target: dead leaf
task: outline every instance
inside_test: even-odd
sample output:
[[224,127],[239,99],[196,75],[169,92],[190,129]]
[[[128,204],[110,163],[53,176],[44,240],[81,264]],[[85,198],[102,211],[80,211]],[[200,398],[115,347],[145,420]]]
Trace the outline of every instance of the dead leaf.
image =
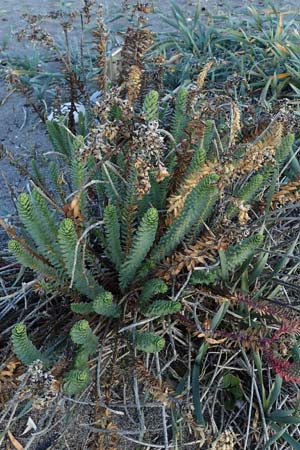
[[203,324],[203,329],[207,331],[208,330],[210,330],[210,321],[207,315],[206,317]]
[[227,338],[215,339],[207,337],[206,340],[209,344],[220,344],[226,341]]
[[22,434],[22,435],[26,434],[30,431],[32,430],[36,431],[37,430],[37,426],[36,425],[30,416],[27,421],[26,427],[23,433]]
[[290,51],[284,46],[277,42],[276,41],[275,45],[282,53],[286,54],[290,54]]
[[11,372],[7,370],[3,370],[2,372],[1,370],[0,377],[10,377],[12,376],[12,372]]
[[74,197],[74,198],[71,202],[64,205],[63,208],[64,211],[67,218],[71,218],[76,220],[77,222],[81,222],[83,221],[83,217],[80,210],[80,196],[78,195]]
[[15,449],[16,450],[24,450],[24,448],[20,443],[13,435],[8,429],[7,433],[10,440],[12,444]]
[[273,80],[275,77],[280,80],[283,79],[290,77],[292,75],[288,72],[283,72],[285,73],[280,73],[275,75],[274,77],[274,75],[270,76],[270,80],[271,79]]
[[12,377],[14,372],[19,365],[21,365],[21,362],[15,358],[8,362],[2,371],[0,371],[0,378],[11,377]]

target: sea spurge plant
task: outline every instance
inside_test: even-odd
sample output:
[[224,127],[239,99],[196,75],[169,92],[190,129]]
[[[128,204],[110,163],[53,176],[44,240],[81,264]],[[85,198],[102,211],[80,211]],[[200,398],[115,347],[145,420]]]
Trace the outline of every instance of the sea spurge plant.
[[188,92],[186,88],[181,88],[178,93],[176,98],[174,115],[172,121],[172,126],[171,131],[174,138],[177,142],[182,138],[183,134],[187,121],[187,113],[186,115],[187,104]]
[[150,208],[144,215],[133,239],[131,250],[126,259],[120,268],[120,287],[125,288],[128,284],[132,282],[138,270],[153,244],[155,238],[158,225],[158,211],[154,208]]
[[74,313],[83,315],[91,313],[94,311],[93,304],[92,302],[86,303],[81,302],[79,303],[71,303],[70,306],[71,309]]
[[[134,312],[136,320],[148,318],[159,324],[167,317],[179,313],[183,303],[165,298],[173,278],[176,283],[189,273],[190,285],[221,285],[225,289],[241,284],[240,268],[253,262],[263,243],[263,235],[253,232],[246,238],[245,225],[254,223],[251,230],[258,230],[254,222],[270,199],[277,177],[292,151],[295,136],[285,133],[283,123],[275,121],[259,136],[247,144],[243,139],[240,114],[233,120],[214,98],[214,120],[207,117],[210,110],[201,95],[205,71],[199,75],[197,83],[178,89],[176,94],[167,96],[154,86],[147,88],[143,83],[142,59],[131,54],[133,70],[128,66],[126,72],[130,80],[130,88],[123,82],[121,88],[113,87],[98,101],[93,111],[94,125],[86,137],[69,132],[64,123],[47,124],[56,153],[64,160],[64,169],[51,163],[51,177],[55,185],[50,189],[43,180],[30,194],[20,194],[17,211],[24,228],[20,237],[14,232],[9,247],[20,263],[37,271],[45,287],[70,300],[70,308],[75,314],[92,316],[99,315],[98,320],[113,319],[117,328],[123,318],[129,319]],[[80,339],[85,340],[91,351],[96,345],[96,340],[86,321],[81,321],[72,328],[71,337],[77,345],[83,346],[75,359],[73,370],[86,370],[87,359],[82,352],[86,347]],[[153,352],[163,348],[164,340],[150,333],[144,336],[137,333],[132,337],[139,351]],[[240,109],[229,100],[233,112]],[[224,124],[233,123],[230,130]],[[58,182],[62,176],[67,183]]]
[[121,246],[120,225],[118,216],[117,209],[112,203],[105,208],[104,213],[104,220],[105,228],[107,243],[107,247],[108,255],[114,265],[115,265],[118,270],[124,258],[123,252]]
[[268,320],[270,327],[266,329],[265,322],[257,323],[255,328],[251,328],[230,332],[222,330],[216,331],[218,336],[225,336],[229,341],[242,346],[247,349],[251,348],[254,352],[260,351],[263,358],[266,362],[283,380],[295,383],[299,383],[300,379],[300,365],[297,355],[290,346],[292,337],[300,335],[300,329],[298,315],[297,311],[280,304],[272,303],[260,298],[252,298],[248,295],[242,293],[238,293],[230,299],[238,305],[242,304],[248,308],[249,318],[260,316]]
[[[203,223],[207,218],[212,209],[213,205],[217,200],[218,192],[216,187],[208,185],[207,180],[199,183],[188,196],[186,200],[183,208],[179,216],[174,220],[151,253],[150,259],[154,264],[159,262],[173,251],[179,244],[182,240],[191,230],[194,224]],[[212,177],[212,181],[217,180],[218,176]],[[207,203],[210,203],[210,207],[208,211],[207,207]]]
[[77,344],[82,346],[88,353],[94,353],[97,347],[97,338],[93,333],[91,329],[87,320],[80,320],[71,328],[70,334],[72,341]]
[[97,349],[98,339],[93,333],[87,320],[80,320],[74,324],[70,332],[71,339],[75,344],[79,345],[79,349],[74,359],[73,368],[65,375],[63,387],[64,392],[68,395],[79,395],[89,384],[91,377],[88,361],[90,355],[95,353]]
[[139,301],[141,304],[145,304],[154,296],[158,294],[163,294],[167,292],[168,288],[167,284],[162,280],[157,278],[158,279],[151,279],[147,281],[144,283],[142,291],[139,297]]
[[15,325],[15,326],[12,332],[12,341],[14,352],[18,358],[24,363],[22,364],[29,365],[38,360],[42,361],[46,366],[49,362],[48,359],[38,350],[27,335],[26,327],[23,323],[19,323]]
[[90,372],[88,368],[85,368],[81,369],[74,369],[67,373],[67,374],[64,379],[63,389],[64,393],[68,395],[72,395],[76,396],[80,394],[88,385],[90,381],[91,377]]
[[113,295],[109,292],[104,292],[98,296],[93,302],[93,309],[97,314],[108,317],[116,318],[120,317],[121,309],[122,308],[118,305],[113,303]]
[[24,267],[28,267],[33,269],[41,273],[46,277],[54,278],[58,276],[57,270],[51,266],[46,263],[48,262],[38,254],[37,255],[36,251],[27,246],[27,244],[25,248],[19,241],[14,240],[10,240],[8,244],[9,250],[15,255],[17,259]]
[[[90,134],[90,144],[81,149],[80,159],[86,178],[80,181],[89,183],[89,170],[95,184],[93,195],[103,213],[103,223],[82,240],[83,229],[95,221],[93,208],[82,214],[79,199],[63,206],[68,216],[57,224],[49,204],[35,191],[32,200],[26,193],[19,198],[19,213],[27,232],[33,240],[36,247],[31,247],[31,242],[14,241],[10,245],[20,262],[56,280],[60,286],[69,286],[93,302],[104,291],[101,285],[114,272],[113,277],[118,279],[117,293],[114,305],[118,304],[118,298],[135,285],[140,291],[140,303],[147,302],[148,280],[160,265],[167,266],[175,258],[180,270],[198,265],[193,263],[193,250],[201,247],[202,260],[211,259],[209,246],[205,250],[205,236],[208,222],[213,235],[225,242],[225,259],[229,272],[234,272],[259,245],[246,239],[244,245],[241,236],[227,238],[228,222],[238,220],[245,225],[251,219],[248,211],[258,195],[262,196],[267,190],[275,164],[282,166],[293,145],[293,136],[282,137],[282,126],[273,126],[252,144],[245,146],[228,160],[222,161],[221,147],[216,154],[213,141],[218,125],[212,120],[198,120],[197,109],[202,107],[195,100],[198,91],[182,88],[176,96],[171,125],[164,125],[164,119],[157,116],[160,105],[158,91],[149,91],[144,98],[141,110],[134,112],[125,100],[118,97],[118,91],[109,93],[95,112],[104,121],[103,110],[111,122],[104,122],[103,129]],[[211,270],[202,268],[195,273],[191,280],[205,283],[220,279],[220,266]],[[214,208],[221,200],[223,193],[229,192],[233,183],[233,197],[228,198],[221,216],[214,214]],[[64,137],[65,145],[74,147],[65,153],[78,160],[78,140]],[[92,306],[80,301],[71,307],[80,314],[93,312]],[[36,216],[43,217],[43,222],[49,222],[48,232],[44,234]],[[93,167],[97,160],[103,161],[95,175]],[[75,179],[74,165],[71,161],[70,177]],[[49,128],[50,133],[57,133],[59,125]],[[189,146],[189,152],[181,150],[180,145]],[[132,135],[124,134],[125,128],[133,130]],[[70,184],[81,189],[77,179]],[[152,124],[153,119],[163,121],[157,125]],[[222,135],[223,147],[229,142]],[[266,158],[261,157],[266,147],[268,154]],[[178,150],[173,148],[175,139],[178,143]],[[194,99],[193,107],[189,104],[190,98]],[[95,264],[95,255],[99,260],[100,264]],[[168,136],[172,136],[173,141],[167,142]],[[183,256],[181,262],[177,251]],[[117,316],[117,308],[112,315]],[[159,206],[160,212],[153,205]]]
[[249,237],[245,239],[240,243],[236,244],[236,245],[229,248],[225,253],[226,258],[229,271],[233,271],[237,267],[241,265],[246,259],[252,256],[257,248],[263,243],[264,237],[262,234],[258,234]]
[[161,317],[166,315],[175,314],[175,313],[180,311],[182,307],[181,303],[180,302],[161,300],[156,300],[143,311],[143,314],[147,317],[154,317],[156,316]]
[[300,362],[296,361],[292,362],[284,358],[273,353],[270,348],[266,348],[263,353],[265,358],[267,362],[280,377],[284,380],[288,382],[299,383],[300,381]]
[[288,157],[292,155],[292,149],[295,139],[295,138],[294,134],[290,133],[287,134],[287,135],[283,137],[280,144],[276,150],[275,157],[277,164],[280,166],[285,162]]
[[73,220],[67,218],[63,220],[59,229],[58,236],[58,240],[64,264],[68,277],[74,280],[75,287],[83,294],[92,299],[93,299],[96,294],[102,291],[102,289],[89,271],[84,267],[82,259],[82,248],[77,246],[78,238]]
[[73,140],[70,133],[59,123],[55,121],[46,121],[46,125],[50,139],[54,148],[57,152],[62,153],[66,158],[71,158],[74,153],[74,145]]
[[145,119],[147,122],[155,120],[159,119],[158,118],[158,104],[159,94],[157,91],[151,90],[146,96],[143,105],[143,111],[145,115]]
[[[281,356],[283,337],[300,334],[296,319],[279,321],[273,310],[253,300],[235,301],[236,289],[250,292],[257,287],[267,300],[275,299],[292,267],[295,246],[281,256],[270,248],[269,229],[279,206],[297,198],[296,160],[293,156],[294,136],[286,133],[288,128],[282,116],[270,117],[270,123],[253,123],[251,130],[241,114],[249,114],[246,107],[238,103],[238,96],[231,97],[230,79],[225,92],[204,89],[206,78],[214,63],[208,60],[193,83],[179,87],[174,94],[162,87],[162,80],[167,78],[162,63],[144,64],[145,51],[152,45],[151,34],[140,28],[128,32],[123,53],[118,87],[107,81],[105,69],[98,81],[102,92],[86,121],[69,130],[66,122],[46,124],[57,158],[48,164],[51,182],[42,179],[37,164],[33,164],[35,188],[19,197],[17,204],[21,227],[20,235],[12,226],[4,225],[12,237],[8,247],[21,265],[35,270],[40,289],[55,293],[60,312],[70,309],[74,313],[67,352],[67,372],[64,376],[63,389],[66,395],[79,395],[88,387],[93,375],[91,360],[101,345],[112,350],[99,351],[99,364],[105,358],[104,367],[112,368],[111,383],[116,373],[115,367],[128,356],[141,359],[141,352],[147,353],[147,368],[142,371],[151,395],[167,407],[171,405],[174,430],[183,421],[175,407],[177,396],[187,388],[186,398],[192,394],[197,425],[205,423],[199,405],[201,396],[199,379],[208,373],[201,364],[210,360],[209,346],[238,345],[241,356],[247,358],[252,351],[260,351],[268,365],[286,380],[299,381],[299,369],[296,344],[291,353],[289,345]],[[25,365],[44,357],[31,342],[23,328],[18,325],[13,332],[12,340],[16,353]],[[170,368],[178,385],[173,397],[162,379]],[[289,266],[282,280],[278,275],[282,265]],[[179,346],[185,343],[193,351],[189,354]],[[105,68],[105,48],[101,48],[103,68]],[[281,257],[274,271],[272,262]],[[157,383],[150,382],[156,371]],[[294,166],[285,169],[291,159]],[[279,185],[279,194],[271,198]],[[139,378],[138,364],[134,367]],[[193,363],[194,349],[198,349]],[[75,350],[74,358],[68,357]],[[266,326],[272,320],[272,328]]]
[[142,351],[146,353],[156,353],[162,350],[165,346],[165,339],[162,337],[158,336],[154,333],[148,332],[137,332],[134,337],[135,341],[135,345],[137,349]]
[[55,221],[49,212],[48,206],[42,197],[36,189],[34,188],[31,199],[29,194],[23,193],[19,195],[17,205],[19,215],[20,219],[28,233],[36,243],[39,253],[51,263],[54,267],[58,268],[61,262],[59,258],[59,254],[57,252],[56,236],[58,230]]
[[185,179],[184,181],[188,180],[191,176],[193,174],[197,171],[200,172],[201,168],[201,167],[204,163],[206,159],[206,152],[205,148],[208,148],[208,146],[204,148],[200,146],[199,147],[195,152],[186,170],[185,175]]
[[[224,252],[225,263],[229,272],[231,272],[244,263],[247,259],[251,257],[262,243],[264,238],[262,234],[256,234],[258,235],[251,236],[245,239],[241,242],[231,247]],[[192,277],[191,282],[194,284],[210,284],[214,282],[222,277],[222,267],[217,267],[207,271],[203,270],[195,271]]]
[[114,303],[113,294],[110,292],[102,290],[104,291],[96,297],[93,302],[79,303],[73,303],[70,305],[72,312],[83,315],[94,313],[98,314],[105,317],[119,318],[121,313],[121,308],[119,304]]
[[264,185],[265,181],[265,176],[259,173],[255,175],[239,190],[235,199],[232,203],[230,203],[226,210],[226,217],[231,220],[236,214],[237,216],[240,210],[240,205],[248,205],[256,196],[260,192]]

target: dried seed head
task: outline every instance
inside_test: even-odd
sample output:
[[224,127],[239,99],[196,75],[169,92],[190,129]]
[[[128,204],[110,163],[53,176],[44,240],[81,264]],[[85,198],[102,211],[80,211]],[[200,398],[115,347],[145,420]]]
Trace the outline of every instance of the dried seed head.
[[165,178],[169,177],[170,175],[168,171],[164,165],[162,164],[164,163],[159,163],[158,165],[158,169],[155,175],[155,178],[158,183],[162,182]]
[[274,158],[275,154],[277,148],[281,142],[283,131],[283,126],[281,122],[277,122],[273,124],[271,129],[264,138],[261,139],[257,142],[249,146],[245,153],[238,163],[235,167],[233,175],[235,176],[246,175],[253,171],[256,171],[263,167],[267,162],[274,162]]
[[290,181],[288,183],[281,185],[279,191],[274,194],[272,202],[272,206],[273,208],[277,206],[278,205],[284,205],[288,203],[295,203],[300,201],[300,179],[292,181]]
[[230,134],[229,145],[230,147],[234,145],[239,132],[241,131],[241,115],[240,110],[238,106],[235,102],[231,101],[231,123]]
[[154,33],[146,28],[136,29],[129,27],[126,33],[124,43],[122,50],[121,61],[120,76],[119,83],[120,87],[123,83],[127,83],[132,66],[138,66],[141,70],[143,67],[143,63],[144,57],[146,53],[154,41]]
[[108,33],[105,24],[103,20],[103,16],[102,5],[100,5],[98,9],[97,19],[96,24],[97,22],[97,28],[92,31],[95,41],[95,45],[97,56],[97,64],[99,71],[96,78],[97,79],[98,89],[101,91],[106,92],[107,82],[107,49]]
[[139,200],[143,198],[145,194],[146,194],[150,191],[151,187],[150,178],[150,172],[152,168],[149,162],[144,159],[145,158],[138,156],[134,164],[134,166],[137,171],[137,180],[136,189],[137,197]]
[[141,83],[142,71],[137,65],[133,65],[130,69],[128,76],[127,86],[128,98],[129,102],[131,105],[138,99],[141,87]]
[[212,444],[211,450],[234,450],[237,437],[237,435],[230,429],[228,429],[223,432]]
[[146,159],[150,160],[154,166],[158,166],[160,162],[162,156],[165,149],[164,139],[158,130],[158,122],[154,121],[150,121],[147,125],[138,125],[134,133],[133,139],[133,143],[135,147]]
[[214,64],[214,61],[211,60],[206,63],[203,68],[200,72],[197,78],[196,85],[198,90],[201,90],[203,87],[208,73]]

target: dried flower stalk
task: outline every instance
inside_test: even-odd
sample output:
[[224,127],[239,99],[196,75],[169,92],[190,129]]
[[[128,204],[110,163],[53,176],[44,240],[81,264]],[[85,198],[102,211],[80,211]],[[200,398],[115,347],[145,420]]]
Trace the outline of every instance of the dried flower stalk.
[[245,153],[236,166],[232,168],[233,176],[247,175],[253,171],[256,171],[263,167],[267,162],[273,162],[276,149],[279,146],[282,139],[283,130],[283,126],[281,122],[277,122],[273,124],[271,129],[267,134],[265,138],[261,139],[257,142],[252,145],[247,149]]
[[[201,234],[201,235],[194,244],[187,246],[180,251],[175,252],[169,257],[165,258],[162,264],[162,268],[159,268],[158,275],[168,281],[173,277],[179,275],[184,270],[193,271],[196,266],[202,265],[212,265],[216,263],[219,257],[219,250],[226,250],[231,243],[235,242],[240,237],[236,230],[232,230],[226,226],[225,230],[220,230],[214,234],[208,231]],[[242,229],[240,233],[242,236]]]
[[277,206],[278,205],[284,205],[288,203],[295,203],[300,201],[300,180],[293,180],[295,181],[290,181],[286,184],[281,185],[279,191],[274,194],[272,202],[272,206],[273,208]]
[[137,65],[133,65],[130,69],[128,76],[127,86],[127,90],[128,100],[131,105],[135,103],[135,102],[139,97],[141,86],[142,69],[140,69]]
[[93,34],[96,39],[96,45],[95,45],[97,53],[97,65],[99,69],[99,73],[97,75],[97,79],[98,89],[102,91],[106,92],[107,84],[107,57],[106,53],[107,49],[108,33],[102,17],[102,7],[100,6],[98,11],[97,24],[97,29],[93,30]]
[[121,70],[119,80],[119,85],[126,84],[129,78],[129,74],[132,66],[137,66],[141,69],[143,69],[143,60],[146,53],[154,41],[154,33],[147,29],[136,29],[129,27],[126,33],[121,55]]
[[198,75],[197,79],[196,84],[198,90],[202,90],[203,87],[208,74],[214,63],[213,61],[208,61]]
[[184,205],[185,201],[187,197],[193,189],[204,177],[214,172],[214,166],[212,162],[207,162],[201,166],[198,171],[191,173],[184,181],[182,185],[177,193],[170,196],[168,200],[169,204],[167,212],[168,214],[167,220],[167,224],[170,224],[180,213]]
[[240,110],[238,106],[235,102],[231,101],[231,125],[229,141],[229,147],[233,146],[235,144],[237,136],[241,130],[241,115]]

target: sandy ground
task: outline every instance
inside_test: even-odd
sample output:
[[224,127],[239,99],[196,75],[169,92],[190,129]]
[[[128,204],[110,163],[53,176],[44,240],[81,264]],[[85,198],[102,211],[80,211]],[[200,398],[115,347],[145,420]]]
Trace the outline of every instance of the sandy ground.
[[[11,88],[6,85],[4,81],[0,79],[0,141],[10,150],[21,165],[26,166],[35,155],[40,155],[51,148],[43,126],[38,116],[32,111],[25,98],[15,92],[11,93]],[[17,51],[25,55],[30,55],[29,47],[18,47],[12,33],[21,28],[25,23],[22,17],[23,13],[44,14],[61,7],[66,8],[78,8],[84,3],[79,0],[68,1],[46,0],[20,0],[14,1],[0,0],[0,49],[5,50],[0,55],[0,71],[7,51],[13,53]],[[0,216],[5,218],[9,221],[13,221],[15,212],[11,194],[13,191],[15,195],[23,190],[27,181],[25,176],[20,174],[4,160],[0,160]],[[202,0],[201,5],[204,14],[208,13],[217,14],[231,14],[235,16],[244,15],[247,7],[254,7],[260,10],[267,8],[270,3],[259,0],[226,0],[222,1],[212,0]],[[299,0],[293,0],[285,1],[279,0],[274,2],[277,7],[284,11],[289,10],[297,11],[300,7]],[[103,2],[105,16],[110,17],[117,12],[119,2],[107,0]],[[175,2],[184,10],[187,16],[191,15],[197,2],[193,0],[179,0]],[[170,9],[170,2],[160,2],[156,0],[153,5],[165,13]],[[154,28],[161,29],[156,15],[152,20]],[[4,233],[0,231],[0,243]],[[60,32],[55,28],[55,33]]]

